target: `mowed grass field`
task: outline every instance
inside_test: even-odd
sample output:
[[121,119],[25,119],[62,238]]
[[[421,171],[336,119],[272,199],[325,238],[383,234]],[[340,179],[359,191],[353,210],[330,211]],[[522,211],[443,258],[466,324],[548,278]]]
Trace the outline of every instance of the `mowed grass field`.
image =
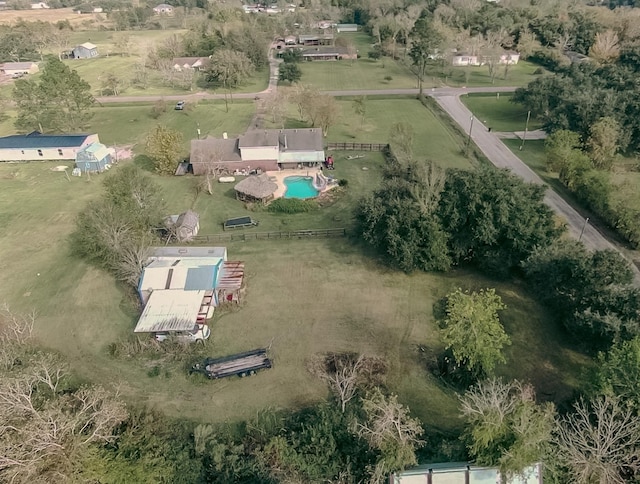
[[[154,103],[107,104],[93,108],[94,115],[85,131],[98,132],[101,142],[110,145],[137,145],[136,151],[139,152],[144,149],[144,143],[147,135],[158,123],[179,131],[183,134],[184,156],[188,155],[190,140],[197,138],[197,128],[201,129],[201,137],[212,136],[221,136],[224,131],[231,136],[244,133],[255,112],[255,103],[245,101],[235,101],[229,104],[229,112],[226,112],[224,101],[210,101],[188,102],[185,111],[174,111],[175,102],[165,101],[166,111],[156,118],[151,115]],[[10,110],[6,119],[0,123],[0,137],[16,133],[14,125],[16,113]]]
[[[373,50],[374,38],[364,32],[337,34],[339,38],[347,39],[353,43],[361,57],[357,60],[321,61],[302,62],[300,66],[303,74],[300,82],[312,85],[321,90],[344,90],[403,89],[418,88],[417,76],[411,72],[411,58],[403,56],[399,45],[396,61],[389,56],[379,60],[372,60],[367,57],[368,52]],[[428,67],[424,82],[424,88],[447,86],[455,87],[516,86],[525,86],[540,74],[533,74],[540,67],[527,61],[520,61],[517,65],[510,66],[505,76],[504,67],[500,67],[492,83],[487,66],[469,67],[458,67],[435,65]]]
[[[352,98],[337,98],[340,113],[335,124],[330,127],[326,140],[330,142],[389,143],[391,126],[399,122],[409,123],[413,129],[413,153],[415,158],[435,161],[445,167],[460,168],[468,168],[472,166],[470,160],[462,155],[464,142],[452,128],[441,121],[434,112],[423,106],[415,97],[370,97],[365,100],[366,112],[364,119],[355,113]],[[291,105],[285,124],[285,128],[307,127],[306,123],[300,120],[296,109]],[[271,124],[270,127],[282,127]]]
[[107,16],[104,14],[79,14],[75,12],[73,8],[62,8],[58,9],[40,9],[18,10],[8,10],[0,11],[0,24],[15,24],[21,20],[33,22],[38,21],[51,22],[55,22],[67,20],[75,27],[83,25],[91,25],[99,22]]
[[[493,131],[504,132],[524,131],[526,125],[527,115],[527,109],[519,104],[512,102],[513,94],[509,93],[473,93],[459,97],[461,101],[472,111],[474,115],[486,125],[491,127]],[[534,116],[529,119],[528,128],[530,131],[540,129],[543,124]]]
[[[358,351],[385,357],[389,361],[388,386],[430,427],[446,430],[458,427],[456,396],[427,371],[424,356],[435,354],[443,348],[432,312],[432,304],[454,288],[496,287],[508,306],[501,317],[514,343],[507,351],[510,364],[499,367],[499,375],[532,380],[544,398],[561,399],[571,393],[586,358],[569,349],[544,310],[516,287],[485,280],[474,273],[456,271],[446,275],[419,273],[407,275],[378,264],[347,239],[229,243],[229,258],[246,261],[246,291],[243,305],[235,311],[216,313],[212,323],[212,336],[207,345],[207,354],[218,356],[270,345],[275,367],[251,378],[211,381],[187,376],[183,363],[165,363],[145,359],[109,356],[108,345],[131,335],[137,317],[132,300],[109,275],[82,262],[73,255],[68,238],[78,211],[101,191],[100,177],[66,179],[63,173],[51,171],[50,163],[0,164],[0,202],[5,230],[0,233],[0,295],[17,311],[37,310],[36,335],[42,344],[60,352],[81,377],[119,390],[131,403],[144,404],[173,416],[216,422],[249,418],[263,407],[296,408],[327,397],[327,388],[305,371],[305,360],[314,353],[330,351]],[[161,179],[170,213],[181,209],[192,193],[188,177]],[[161,366],[161,376],[149,377],[149,369],[155,365]]]
[[444,85],[454,87],[461,87],[465,86],[469,87],[512,86],[525,86],[534,80],[545,72],[540,66],[524,60],[520,60],[517,65],[509,66],[506,76],[504,66],[499,66],[497,70],[497,74],[492,82],[487,66],[472,66],[466,67],[460,66],[456,67],[452,66],[433,66],[427,69],[427,81],[430,78],[432,84],[439,85]]

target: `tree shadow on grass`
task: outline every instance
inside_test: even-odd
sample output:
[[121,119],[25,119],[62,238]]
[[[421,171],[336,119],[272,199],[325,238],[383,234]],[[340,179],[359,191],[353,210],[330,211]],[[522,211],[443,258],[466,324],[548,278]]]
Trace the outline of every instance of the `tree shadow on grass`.
[[134,165],[143,170],[150,172],[154,172],[154,165],[152,159],[145,155],[136,155],[133,160]]

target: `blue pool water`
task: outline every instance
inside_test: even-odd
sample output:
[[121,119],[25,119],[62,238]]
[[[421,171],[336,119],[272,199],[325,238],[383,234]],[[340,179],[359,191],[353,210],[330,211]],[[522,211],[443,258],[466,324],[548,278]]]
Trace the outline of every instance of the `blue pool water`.
[[284,198],[293,198],[304,199],[317,197],[319,192],[314,188],[312,177],[296,176],[285,177],[284,182],[286,187]]

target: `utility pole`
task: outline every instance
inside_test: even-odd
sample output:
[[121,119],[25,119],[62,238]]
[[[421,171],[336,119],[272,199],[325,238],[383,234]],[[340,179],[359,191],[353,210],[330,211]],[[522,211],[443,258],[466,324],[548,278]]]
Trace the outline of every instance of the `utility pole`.
[[474,117],[473,114],[470,118],[470,126],[469,130],[468,137],[465,149],[465,156],[468,156],[471,139],[472,131],[474,121]]
[[525,127],[525,129],[521,145],[520,144],[519,150],[522,151],[526,138],[526,137],[528,130],[528,126],[530,118],[531,111],[528,111],[527,116]]
[[589,221],[589,217],[588,216],[585,220],[584,224],[579,237],[578,241],[580,242],[585,230],[587,225]]

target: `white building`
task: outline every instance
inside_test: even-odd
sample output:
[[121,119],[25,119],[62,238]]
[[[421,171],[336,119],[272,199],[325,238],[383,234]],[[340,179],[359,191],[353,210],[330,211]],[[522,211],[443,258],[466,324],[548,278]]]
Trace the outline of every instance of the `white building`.
[[[464,463],[444,463],[438,464],[422,465],[414,468],[391,474],[388,484],[498,484],[504,481],[498,469],[494,468],[481,467]],[[543,484],[542,464],[534,464],[524,470],[522,474],[506,480],[506,484]]]
[[32,3],[31,5],[31,9],[49,9],[50,7],[44,2],[38,2],[36,3]]
[[13,135],[0,138],[0,162],[34,161],[71,160],[76,160],[76,155],[82,148],[91,144],[99,142],[98,135],[92,134],[47,135],[35,131],[26,135]]
[[160,4],[153,8],[153,10],[155,15],[173,15],[174,11],[174,7],[170,5],[166,4]]
[[0,65],[0,71],[6,75],[18,75],[31,74],[35,73],[39,71],[38,65],[34,62],[8,62]]

